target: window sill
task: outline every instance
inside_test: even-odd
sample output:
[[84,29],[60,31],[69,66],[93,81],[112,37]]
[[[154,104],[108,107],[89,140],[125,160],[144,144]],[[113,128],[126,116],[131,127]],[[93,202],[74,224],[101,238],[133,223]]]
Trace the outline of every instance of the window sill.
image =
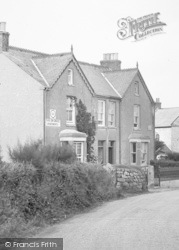
[[77,125],[73,123],[66,123],[66,127],[67,126],[71,127],[69,126],[74,127]]
[[107,126],[103,125],[100,125],[98,124],[99,129],[101,126],[101,128],[105,128]]
[[74,83],[73,85],[71,85],[73,84],[68,84],[69,87],[75,87]]
[[137,163],[131,163],[131,166],[137,166]]
[[135,93],[136,94],[134,95],[139,97],[139,94]]
[[141,131],[141,128],[133,128],[133,131]]

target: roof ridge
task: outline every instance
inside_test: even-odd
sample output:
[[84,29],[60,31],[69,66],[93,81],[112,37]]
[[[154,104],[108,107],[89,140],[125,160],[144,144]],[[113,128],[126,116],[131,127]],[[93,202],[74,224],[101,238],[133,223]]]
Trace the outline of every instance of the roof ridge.
[[61,52],[63,53],[58,53],[46,55],[49,56],[55,57],[58,56],[71,55],[73,54],[70,52]]
[[23,51],[24,52],[30,52],[42,55],[50,55],[46,53],[45,53],[32,50],[28,49],[26,49],[18,47],[13,46],[9,46],[10,49]]
[[40,58],[46,58],[49,57],[47,58],[52,57],[56,57],[60,56],[60,57],[68,55],[72,55],[71,52],[66,52],[62,53],[54,54],[50,54],[37,56],[32,57],[35,59]]
[[121,72],[127,71],[138,70],[138,68],[129,68],[125,69],[118,69],[114,70],[104,71],[104,73],[108,73]]
[[101,68],[106,69],[108,68],[101,65],[90,63],[85,62],[81,61],[78,61],[79,64],[87,65]]
[[179,107],[168,107],[166,108],[161,108],[156,110],[158,110],[171,109],[177,109],[175,108],[179,109]]

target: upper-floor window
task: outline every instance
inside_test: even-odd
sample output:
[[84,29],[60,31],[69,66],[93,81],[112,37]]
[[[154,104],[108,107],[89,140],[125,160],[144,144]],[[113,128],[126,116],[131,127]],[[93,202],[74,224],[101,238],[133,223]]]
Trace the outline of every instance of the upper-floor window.
[[67,103],[66,112],[67,118],[66,123],[70,125],[75,125],[75,98],[73,97],[67,97]]
[[140,106],[138,105],[134,105],[134,129],[139,129],[140,127]]
[[101,126],[105,126],[105,101],[101,100],[98,100],[98,125]]
[[74,85],[73,80],[73,70],[72,69],[68,69],[68,85]]
[[139,95],[139,84],[140,83],[136,82],[134,84],[134,89],[135,95]]
[[115,102],[111,102],[110,100],[109,104],[108,115],[108,125],[112,127],[116,126],[115,125],[115,106],[116,108]]

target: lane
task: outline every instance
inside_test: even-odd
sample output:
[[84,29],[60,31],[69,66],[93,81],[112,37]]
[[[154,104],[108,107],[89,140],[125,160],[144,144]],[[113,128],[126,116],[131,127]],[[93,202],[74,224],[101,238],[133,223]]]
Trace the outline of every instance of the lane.
[[152,249],[161,250],[179,250],[179,190],[165,191],[136,196],[121,200],[106,203],[88,213],[76,216],[58,225],[49,228],[39,235],[39,237],[50,237],[54,238],[62,237],[64,240],[64,250],[119,250],[117,249],[131,250],[135,249],[148,250]]

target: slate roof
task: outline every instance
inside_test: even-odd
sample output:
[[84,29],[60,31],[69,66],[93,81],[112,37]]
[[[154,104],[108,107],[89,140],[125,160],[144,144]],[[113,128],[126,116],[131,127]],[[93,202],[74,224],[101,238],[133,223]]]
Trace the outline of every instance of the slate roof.
[[10,46],[8,52],[3,52],[4,56],[5,55],[12,61],[22,69],[28,74],[38,81],[42,84],[44,85],[45,84],[43,80],[35,68],[31,60],[33,57],[38,56],[46,56],[47,54],[42,53],[28,50],[15,47]]
[[175,107],[177,108],[166,108],[158,109],[155,114],[155,127],[167,127],[171,126],[174,121],[179,117],[179,107]]
[[50,86],[52,86],[60,76],[64,69],[72,59],[72,55],[71,53],[68,53],[64,54],[58,54],[45,57],[44,56],[40,57],[37,57],[33,58],[33,60],[44,77]]
[[[19,48],[10,46],[8,52],[3,52],[4,56],[5,55],[12,61],[27,73],[39,82],[46,87],[51,87],[55,83],[71,60],[75,59],[72,53],[66,53],[56,54],[52,55],[29,50]],[[119,98],[123,97],[125,92],[131,83],[138,71],[138,69],[127,69],[116,71],[111,71],[111,69],[103,67],[99,65],[91,64],[82,62],[78,62],[79,67],[82,71],[84,73],[85,77],[91,86],[95,93],[95,94],[108,97]]]
[[122,69],[124,70],[110,72],[110,71],[104,73],[107,78],[114,87],[118,92],[121,96],[122,97],[128,88],[136,74],[137,74],[138,70],[139,69],[133,68],[135,69]]
[[100,66],[92,64],[85,63],[83,62],[79,62],[79,64],[86,77],[94,90],[94,92],[98,95],[106,96],[115,97],[119,98],[119,94],[118,96],[117,94],[105,79],[102,74],[102,73],[104,70],[104,68]]

